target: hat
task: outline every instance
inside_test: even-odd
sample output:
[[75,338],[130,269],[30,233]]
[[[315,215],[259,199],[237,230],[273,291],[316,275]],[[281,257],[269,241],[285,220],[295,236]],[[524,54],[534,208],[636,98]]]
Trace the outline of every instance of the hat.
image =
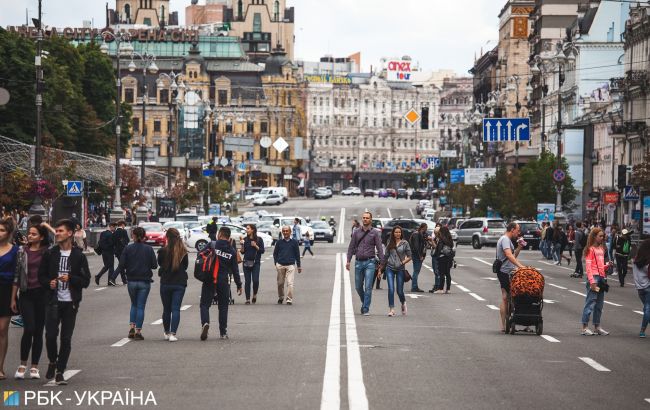
[[627,229],[623,229],[621,232],[622,235],[628,235],[630,233]]

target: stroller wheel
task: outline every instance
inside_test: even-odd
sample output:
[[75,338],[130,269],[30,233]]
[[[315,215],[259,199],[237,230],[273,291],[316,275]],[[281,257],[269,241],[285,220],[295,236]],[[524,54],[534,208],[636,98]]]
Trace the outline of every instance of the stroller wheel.
[[540,319],[536,327],[536,334],[539,336],[541,336],[543,332],[543,321],[541,320]]
[[510,334],[513,335],[514,335],[516,331],[516,327],[514,322],[514,318],[512,321],[511,319],[510,328]]

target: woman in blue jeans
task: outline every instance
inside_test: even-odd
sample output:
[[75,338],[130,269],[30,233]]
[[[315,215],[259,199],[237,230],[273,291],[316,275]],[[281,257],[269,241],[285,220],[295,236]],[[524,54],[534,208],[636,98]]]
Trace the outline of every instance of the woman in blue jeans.
[[633,264],[633,273],[635,284],[639,297],[643,304],[643,318],[639,335],[642,339],[646,337],[646,331],[647,327],[650,322],[650,239],[646,239],[641,243]]
[[[604,302],[604,298],[605,294],[601,288],[606,282],[606,269],[613,264],[611,261],[605,264],[605,232],[598,228],[593,228],[589,235],[584,253],[585,257],[585,268],[588,279],[586,283],[587,293],[582,318],[582,335],[589,336],[596,334],[599,335],[608,335],[609,333],[601,327],[601,318]],[[594,327],[594,332],[587,327],[591,316]]]
[[160,286],[160,294],[163,306],[163,312],[162,317],[165,341],[175,342],[178,340],[176,336],[180,320],[180,309],[187,285],[188,276],[187,272],[188,266],[188,253],[178,230],[174,228],[169,228],[166,233],[167,245],[158,251],[158,265],[160,266],[158,274],[161,279]]
[[402,236],[402,228],[397,224],[392,230],[387,244],[384,259],[384,264],[386,271],[386,275],[388,286],[389,317],[395,317],[394,305],[395,280],[397,283],[397,292],[401,305],[402,316],[407,314],[407,309],[404,292],[404,273],[406,264],[412,260],[412,253],[408,241],[404,240]]
[[131,300],[130,319],[130,329],[127,337],[137,340],[144,340],[141,331],[143,325],[146,302],[150,291],[154,269],[157,269],[157,259],[152,247],[144,243],[146,235],[145,230],[141,227],[137,227],[132,230],[133,242],[126,247],[121,255],[119,264],[115,275],[125,272],[127,279],[128,292]]
[[245,279],[245,285],[246,305],[251,304],[251,283],[253,289],[252,304],[256,303],[259,286],[259,280],[261,264],[261,255],[265,252],[263,240],[257,236],[257,229],[255,225],[250,224],[246,226],[247,237],[241,239],[241,245],[240,252],[243,256],[243,268]]

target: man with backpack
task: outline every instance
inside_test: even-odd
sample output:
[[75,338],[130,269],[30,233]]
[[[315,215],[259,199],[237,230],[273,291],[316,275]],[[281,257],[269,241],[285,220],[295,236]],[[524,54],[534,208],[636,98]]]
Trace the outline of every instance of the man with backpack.
[[411,249],[413,266],[412,281],[411,292],[423,293],[424,291],[418,287],[418,278],[426,253],[426,247],[427,241],[425,236],[427,231],[428,226],[426,223],[422,223],[419,227],[417,231],[412,234],[409,240],[409,245]]
[[620,233],[615,236],[613,240],[612,248],[615,255],[616,262],[619,278],[620,286],[624,288],[626,274],[628,269],[628,261],[631,250],[631,246],[630,231],[623,229]]
[[575,234],[574,249],[576,260],[576,268],[573,274],[569,275],[572,277],[577,278],[583,278],[584,270],[582,260],[582,255],[587,243],[587,234],[583,228],[582,222],[578,221],[576,224]]
[[[128,234],[126,231],[126,222],[122,220],[117,222],[117,228],[113,234],[113,245],[115,256],[119,261],[124,250],[129,243],[130,242]],[[117,275],[117,270],[109,278],[108,286],[116,286],[115,282]],[[120,274],[123,286],[127,284],[126,273],[122,270]]]
[[236,251],[230,243],[231,230],[227,227],[221,227],[218,232],[217,240],[210,243],[209,247],[200,253],[197,257],[194,274],[196,278],[202,281],[202,285],[200,301],[200,313],[202,328],[200,340],[205,341],[208,336],[210,319],[209,310],[216,294],[219,314],[219,327],[221,339],[228,339],[227,329],[228,311],[230,300],[229,274],[235,280],[238,295],[242,295],[242,283],[239,272]]

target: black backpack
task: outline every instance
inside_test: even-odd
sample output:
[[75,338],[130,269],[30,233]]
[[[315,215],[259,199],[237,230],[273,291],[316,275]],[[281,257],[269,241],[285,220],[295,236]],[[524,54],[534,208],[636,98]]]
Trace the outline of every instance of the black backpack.
[[586,247],[587,241],[587,235],[583,230],[581,233],[582,235],[579,241],[580,247],[584,249]]

